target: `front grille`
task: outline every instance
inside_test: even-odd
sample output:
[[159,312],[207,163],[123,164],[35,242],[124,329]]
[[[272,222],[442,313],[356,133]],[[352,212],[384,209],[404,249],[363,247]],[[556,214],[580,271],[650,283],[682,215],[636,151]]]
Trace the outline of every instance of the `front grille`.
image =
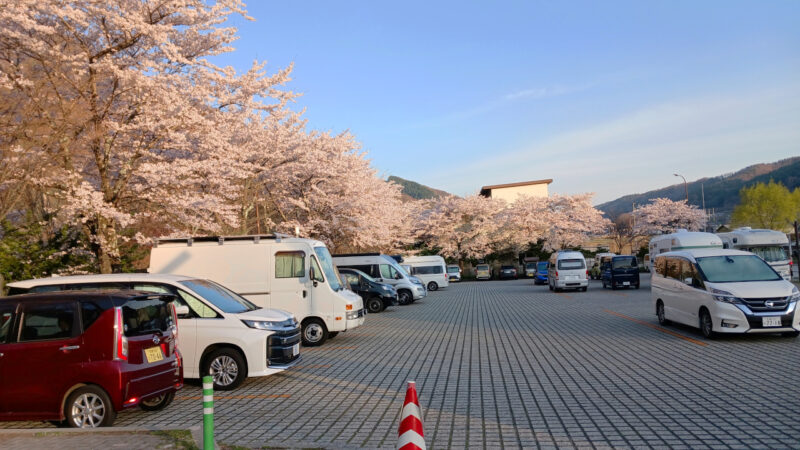
[[776,312],[785,310],[788,304],[788,300],[784,297],[780,298],[753,298],[743,299],[743,300],[750,310],[754,312]]
[[291,330],[278,332],[268,337],[267,344],[267,357],[269,365],[284,365],[293,361],[299,357],[299,351],[297,355],[292,354],[294,346],[300,343],[301,339],[300,327]]

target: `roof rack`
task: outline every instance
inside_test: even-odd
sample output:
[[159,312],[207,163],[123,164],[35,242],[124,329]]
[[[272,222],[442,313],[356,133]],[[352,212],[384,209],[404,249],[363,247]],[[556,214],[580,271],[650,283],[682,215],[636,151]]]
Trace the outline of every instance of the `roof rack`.
[[189,247],[195,242],[217,242],[221,245],[223,245],[225,241],[253,241],[253,243],[259,243],[260,239],[274,240],[278,242],[285,238],[291,238],[291,236],[283,233],[275,233],[271,234],[251,235],[225,236],[200,236],[192,237],[170,238],[158,238],[154,246],[167,243],[186,243]]
[[382,254],[377,252],[376,252],[373,252],[369,253],[357,253],[341,254],[337,254],[331,255],[334,257],[342,257],[363,256],[379,256]]

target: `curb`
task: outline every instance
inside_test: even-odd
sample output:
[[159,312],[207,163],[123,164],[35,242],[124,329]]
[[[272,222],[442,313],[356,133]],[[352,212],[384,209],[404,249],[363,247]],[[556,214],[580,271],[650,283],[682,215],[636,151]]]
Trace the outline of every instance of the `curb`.
[[[194,426],[177,428],[173,427],[165,428],[119,427],[96,428],[88,429],[66,428],[48,428],[0,429],[0,436],[5,436],[14,435],[19,436],[44,437],[49,435],[78,434],[101,434],[105,435],[141,433],[149,433],[163,431],[189,431],[197,448],[203,449],[203,434],[202,425],[200,424]],[[214,446],[215,450],[221,448],[215,439]]]

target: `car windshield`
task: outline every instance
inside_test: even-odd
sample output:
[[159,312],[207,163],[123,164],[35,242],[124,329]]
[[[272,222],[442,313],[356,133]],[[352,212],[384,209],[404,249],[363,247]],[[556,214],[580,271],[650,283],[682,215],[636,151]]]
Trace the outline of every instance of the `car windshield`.
[[561,270],[577,269],[581,269],[585,268],[584,260],[580,259],[562,259],[558,261],[558,269]]
[[635,257],[631,256],[632,257],[617,257],[612,259],[612,269],[635,268],[639,267],[637,261]]
[[459,267],[448,267],[447,269],[448,273],[458,273],[459,271]]
[[181,281],[179,283],[185,286],[222,311],[228,313],[241,313],[258,309],[260,308],[239,295],[221,285],[209,280],[197,279]]
[[538,269],[543,270],[548,268],[548,262],[539,262],[537,265]]
[[760,281],[777,281],[782,279],[771,267],[760,258],[754,255],[727,255],[723,256],[718,256],[697,258],[697,264],[704,274],[706,281],[714,283],[741,282]]
[[475,269],[480,270],[488,270],[489,268],[489,266],[487,265],[479,265],[475,267],[477,268]]
[[334,266],[331,255],[327,248],[327,247],[322,246],[320,247],[314,247],[315,254],[316,254],[323,272],[324,272],[330,286],[334,291],[338,291],[343,288],[340,282],[336,268]]
[[780,262],[789,260],[786,247],[778,246],[764,246],[762,247],[752,247],[744,249],[757,255],[763,259],[767,262]]
[[372,282],[377,282],[374,278],[367,274],[359,270],[353,269],[351,269],[347,271],[353,273],[354,273],[359,275],[365,279]]
[[501,269],[503,270],[507,270],[514,269],[514,267],[512,266],[502,266]]

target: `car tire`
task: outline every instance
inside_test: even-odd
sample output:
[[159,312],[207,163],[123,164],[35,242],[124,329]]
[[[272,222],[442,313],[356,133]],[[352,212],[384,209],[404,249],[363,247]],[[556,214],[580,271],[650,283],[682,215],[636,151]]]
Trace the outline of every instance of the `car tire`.
[[320,319],[312,318],[303,322],[302,329],[302,341],[304,346],[318,346],[323,344],[328,338],[329,333],[324,323]]
[[780,334],[784,337],[796,338],[800,335],[800,331],[791,331],[789,332],[784,332]]
[[231,348],[224,347],[214,350],[203,358],[202,376],[208,375],[212,376],[214,383],[213,389],[223,391],[236,389],[247,377],[247,368],[244,358],[239,351]]
[[162,394],[158,396],[147,399],[142,400],[139,405],[140,409],[150,412],[162,410],[172,403],[175,395],[175,391],[170,391],[170,392]]
[[606,285],[605,281],[602,281],[602,288],[605,289],[606,289],[607,285]]
[[116,417],[116,413],[109,397],[103,389],[98,386],[92,385],[87,385],[77,389],[70,394],[67,399],[64,406],[64,415],[68,426],[75,428],[84,428],[107,427],[112,425]]
[[656,308],[656,312],[659,324],[663,326],[665,326],[669,324],[669,320],[665,318],[665,310],[663,302],[659,299],[657,302]]
[[640,289],[640,283],[638,283],[635,285],[635,289]]
[[710,313],[705,309],[701,309],[699,316],[700,330],[703,336],[708,339],[713,339],[717,335],[713,330],[713,322],[711,318]]
[[398,303],[403,306],[408,305],[412,302],[413,298],[413,294],[409,291],[405,289],[402,289],[398,291]]
[[553,285],[549,283],[548,284],[549,290],[552,291],[554,290]]
[[437,291],[438,289],[438,285],[437,283],[432,281],[433,282],[429,282],[427,286],[428,291]]
[[378,313],[382,311],[384,307],[382,300],[376,297],[373,297],[367,300],[367,309],[369,313]]
[[582,287],[581,290],[582,292],[586,292],[588,288],[589,287]]

